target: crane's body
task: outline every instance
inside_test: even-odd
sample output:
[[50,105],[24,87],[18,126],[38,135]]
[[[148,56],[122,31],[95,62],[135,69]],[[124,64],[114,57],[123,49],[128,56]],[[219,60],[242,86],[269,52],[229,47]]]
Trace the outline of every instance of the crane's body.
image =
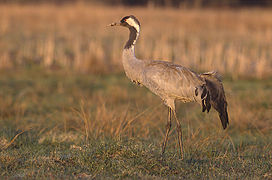
[[196,96],[196,89],[201,89],[205,82],[202,78],[195,73],[184,67],[170,63],[171,62],[152,60],[141,60],[136,58],[134,54],[134,46],[132,46],[131,49],[124,50],[123,55],[123,63],[124,69],[128,78],[132,81],[145,86],[146,87],[161,98],[167,106],[170,106],[174,111],[175,107],[174,104],[174,100],[179,100],[183,102],[187,102],[196,101],[201,103],[200,93]]
[[133,15],[124,17],[119,23],[113,23],[109,25],[114,26],[118,25],[126,27],[130,30],[130,34],[129,39],[126,44],[123,51],[122,60],[124,69],[127,76],[132,81],[138,84],[144,85],[146,87],[155,94],[160,97],[168,108],[169,112],[168,116],[167,129],[162,148],[162,154],[164,153],[167,140],[171,125],[172,113],[176,120],[179,143],[181,156],[183,156],[182,134],[180,122],[177,120],[175,110],[175,100],[179,100],[183,102],[190,102],[195,101],[202,105],[202,111],[209,111],[212,105],[218,112],[224,130],[228,124],[227,104],[223,87],[221,81],[218,77],[217,73],[213,72],[198,74],[188,69],[188,68],[165,61],[149,60],[142,60],[135,57],[135,45],[140,33],[140,23]]

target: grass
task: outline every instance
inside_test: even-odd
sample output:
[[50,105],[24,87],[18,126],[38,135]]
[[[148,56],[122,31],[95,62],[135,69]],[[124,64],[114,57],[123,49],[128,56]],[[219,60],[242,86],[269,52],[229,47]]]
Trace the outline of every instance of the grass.
[[201,108],[196,104],[177,104],[178,116],[182,123],[184,136],[185,160],[178,159],[175,125],[170,134],[169,141],[164,159],[160,155],[160,146],[164,135],[167,113],[167,109],[158,98],[145,89],[134,85],[127,80],[123,73],[96,75],[63,70],[54,70],[37,67],[33,68],[16,68],[12,70],[1,70],[0,75],[0,176],[8,178],[127,178],[181,178],[190,179],[211,178],[215,179],[222,178],[247,178],[254,179],[271,178],[272,162],[272,135],[271,131],[272,103],[270,96],[272,85],[272,79],[261,80],[253,79],[247,79],[234,81],[230,78],[223,79],[229,104],[230,125],[226,132],[222,130],[220,122],[214,110],[207,115],[201,112]]

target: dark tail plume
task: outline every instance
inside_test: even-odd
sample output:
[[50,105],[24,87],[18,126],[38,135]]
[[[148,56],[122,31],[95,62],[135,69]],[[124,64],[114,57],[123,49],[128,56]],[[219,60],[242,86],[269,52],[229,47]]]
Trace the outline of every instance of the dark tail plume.
[[227,104],[224,89],[221,81],[216,72],[209,72],[207,73],[201,74],[200,76],[205,79],[206,84],[204,85],[202,95],[201,94],[202,102],[202,110],[204,113],[206,109],[208,113],[211,107],[212,106],[218,113],[224,130],[228,126],[229,122],[227,108]]

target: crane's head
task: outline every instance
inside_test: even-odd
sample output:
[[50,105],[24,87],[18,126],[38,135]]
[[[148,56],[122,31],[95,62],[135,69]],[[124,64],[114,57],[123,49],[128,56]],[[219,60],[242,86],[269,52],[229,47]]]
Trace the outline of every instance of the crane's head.
[[129,28],[135,28],[135,29],[138,33],[140,30],[140,23],[136,17],[132,15],[128,16],[126,16],[121,19],[120,22],[116,23],[116,22],[114,23],[112,23],[108,26],[123,26]]

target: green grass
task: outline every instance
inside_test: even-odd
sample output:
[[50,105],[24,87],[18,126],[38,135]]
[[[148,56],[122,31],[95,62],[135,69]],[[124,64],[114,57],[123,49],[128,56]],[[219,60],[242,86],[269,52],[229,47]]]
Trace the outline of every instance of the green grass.
[[272,101],[271,97],[272,79],[260,80],[247,79],[243,80],[237,80],[225,79],[224,83],[229,104],[230,125],[226,132],[222,130],[217,114],[213,111],[208,114],[201,113],[200,107],[196,104],[177,104],[177,114],[183,125],[185,156],[184,160],[178,160],[175,126],[170,133],[169,141],[164,158],[160,156],[160,147],[164,133],[167,114],[167,110],[158,98],[143,88],[138,87],[129,82],[123,73],[106,75],[82,74],[60,70],[46,70],[38,68],[2,70],[0,76],[0,176],[11,178],[113,178],[153,178],[157,177],[166,178],[203,179],[201,178],[223,179],[246,178],[253,179],[272,178],[272,121]]

